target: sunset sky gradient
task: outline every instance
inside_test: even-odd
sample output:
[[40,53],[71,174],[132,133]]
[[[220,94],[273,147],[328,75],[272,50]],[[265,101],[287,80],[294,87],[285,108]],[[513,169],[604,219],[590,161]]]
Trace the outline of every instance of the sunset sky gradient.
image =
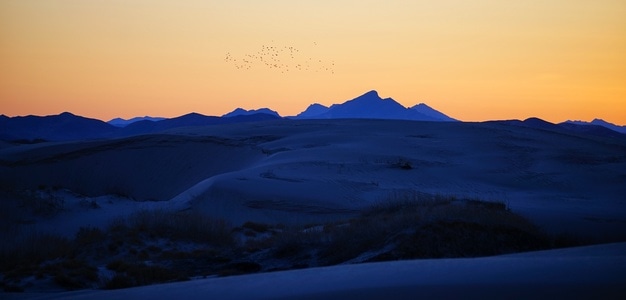
[[[554,122],[575,119],[601,118],[619,124],[626,124],[626,0],[552,0],[504,1],[500,0],[386,1],[359,0],[315,1],[271,0],[262,1],[68,0],[1,0],[0,5],[0,113],[7,115],[46,115],[69,111],[80,115],[107,120],[115,117],[152,116],[173,117],[192,112],[219,116],[237,107],[250,108],[270,107],[285,116],[297,114],[314,102],[327,105],[351,99],[372,89],[407,106],[423,102],[457,119],[468,121],[538,117]],[[268,68],[257,61],[244,70],[226,59],[227,55],[241,59],[267,45],[279,48],[290,47],[298,49],[297,56],[282,59],[292,65],[315,62],[308,70]]]

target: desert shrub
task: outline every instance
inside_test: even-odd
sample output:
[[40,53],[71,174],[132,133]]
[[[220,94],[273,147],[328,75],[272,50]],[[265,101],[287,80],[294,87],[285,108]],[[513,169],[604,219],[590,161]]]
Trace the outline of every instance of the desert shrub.
[[162,249],[160,247],[153,245],[149,245],[151,246],[148,246],[145,250],[151,253],[157,253],[162,252]]
[[2,245],[0,247],[0,270],[5,270],[14,268],[20,265],[38,264],[44,261],[63,257],[72,256],[74,248],[72,241],[64,237],[52,234],[35,231],[16,231],[13,235],[4,237]]
[[93,199],[87,200],[89,199],[81,199],[79,203],[80,205],[80,206],[91,209],[98,209],[102,207],[97,203],[97,201]]
[[2,290],[7,293],[20,293],[24,292],[24,289],[20,286],[13,284],[8,283],[4,283],[0,282],[0,287],[2,287]]
[[358,255],[371,249],[376,249],[384,246],[388,236],[391,232],[389,227],[381,226],[366,219],[353,220],[349,225],[332,229],[328,234],[328,242],[323,245],[319,256],[326,265],[334,265],[348,260],[358,256]]
[[73,259],[62,259],[64,260],[45,263],[38,267],[35,273],[36,277],[40,279],[49,276],[53,278],[53,282],[62,287],[68,290],[72,290],[86,288],[92,285],[99,280],[97,268],[90,265],[85,260]]
[[272,248],[273,256],[277,258],[284,258],[295,257],[304,254],[309,250],[318,248],[321,244],[324,237],[321,232],[312,230],[307,230],[307,227],[299,226],[294,226],[290,227],[284,227],[280,233],[266,239],[255,242],[258,248]]
[[63,198],[52,194],[45,190],[28,190],[16,193],[15,197],[18,199],[20,207],[26,208],[36,215],[48,216],[56,214],[64,209],[65,202]]
[[113,195],[121,198],[125,198],[132,199],[132,188],[124,184],[110,184],[110,185],[103,189],[104,193],[109,195]]
[[277,258],[283,258],[296,256],[304,250],[307,243],[305,240],[306,238],[305,234],[301,233],[295,233],[283,233],[279,238],[274,240],[274,256]]
[[511,212],[504,203],[475,200],[458,199],[454,197],[438,196],[416,193],[393,193],[387,200],[364,210],[361,215],[341,226],[326,226],[326,242],[322,243],[319,254],[323,264],[331,265],[347,261],[367,252],[380,251],[391,244],[394,250],[386,250],[371,260],[391,260],[417,258],[456,257],[470,257],[499,254],[548,248],[550,244],[548,237],[524,218]]
[[112,290],[113,289],[121,289],[128,288],[136,286],[134,279],[129,276],[122,274],[115,274],[112,278],[106,281],[103,288],[106,289]]
[[138,263],[121,260],[116,260],[107,264],[107,268],[116,272],[116,275],[106,282],[104,286],[105,289],[112,289],[136,286],[185,280],[187,279],[186,275],[178,271],[155,265],[147,265],[143,263]]
[[247,222],[242,225],[243,229],[244,228],[252,230],[256,232],[261,233],[268,232],[270,228],[270,226],[266,224],[259,223],[253,222]]
[[124,272],[129,268],[130,264],[130,263],[123,260],[118,260],[120,259],[109,262],[106,266],[107,269],[118,272]]
[[542,249],[546,249],[549,245],[548,241],[543,235],[532,232],[528,232],[517,227],[493,225],[486,225],[474,222],[454,221],[455,222],[442,221],[422,226],[413,233],[398,239],[396,248],[385,255],[387,259],[439,258],[454,257],[476,257]]
[[100,229],[95,227],[81,227],[76,234],[75,239],[75,243],[77,247],[81,247],[88,246],[96,244],[100,244],[107,238],[107,234]]
[[503,211],[508,209],[505,203],[501,202],[494,202],[486,201],[475,199],[469,199],[465,200],[466,205],[471,205],[488,208],[491,209]]
[[227,265],[219,272],[219,276],[229,276],[246,274],[259,272],[262,268],[262,266],[255,262],[243,261],[245,262],[238,262]]
[[148,260],[150,257],[149,252],[144,249],[145,250],[141,250],[135,255],[137,255],[137,259],[142,260]]
[[395,215],[399,213],[408,214],[415,214],[419,212],[426,212],[438,206],[446,206],[454,201],[458,201],[456,197],[450,196],[434,195],[412,191],[393,191],[386,198],[364,209],[361,213],[361,217],[366,217],[381,215]]
[[118,217],[113,219],[110,223],[108,227],[108,231],[111,233],[124,233],[128,231],[129,229],[126,218]]
[[413,169],[413,167],[411,163],[408,159],[402,158],[398,158],[396,161],[390,162],[389,163],[392,168],[398,168],[404,170],[409,170]]
[[188,212],[174,212],[163,210],[144,210],[135,213],[128,217],[128,222],[129,230],[150,235],[153,237],[166,237],[175,240],[207,243],[219,246],[228,246],[233,244],[234,240],[231,234],[231,228],[225,221],[213,219],[198,213]]
[[85,287],[83,283],[79,280],[71,277],[66,274],[62,273],[61,273],[54,276],[54,282],[58,285],[68,290],[73,290],[80,289]]

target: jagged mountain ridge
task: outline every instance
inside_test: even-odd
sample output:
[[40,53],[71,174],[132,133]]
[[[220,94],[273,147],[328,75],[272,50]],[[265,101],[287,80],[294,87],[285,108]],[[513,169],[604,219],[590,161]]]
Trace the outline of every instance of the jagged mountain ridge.
[[112,119],[106,122],[109,124],[118,127],[124,127],[136,122],[148,120],[146,121],[154,121],[152,122],[160,121],[165,119],[167,118],[159,117],[143,116],[145,117],[134,117],[129,119],[117,118]]
[[281,116],[275,111],[268,108],[252,109],[248,110],[241,108],[236,108],[236,109],[226,114],[225,114],[221,116],[227,118],[231,117],[242,116],[258,114],[266,114],[274,116],[280,118]]
[[324,106],[320,104],[312,104],[306,110],[294,117],[294,119],[339,119],[348,118],[371,119],[390,119],[405,120],[428,121],[455,121],[455,120],[431,108],[424,104],[417,105],[408,109],[391,98],[384,99],[379,96],[377,91],[373,90],[358,97],[340,104],[334,104],[329,107]]
[[[27,143],[46,141],[61,141],[87,139],[113,138],[155,133],[179,127],[198,126],[274,120],[282,118],[277,112],[267,108],[249,110],[238,108],[220,117],[191,113],[173,118],[138,117],[127,120],[118,118],[105,122],[100,120],[78,116],[68,112],[50,116],[29,116],[9,117],[0,114],[0,140]],[[318,103],[310,104],[307,109],[291,119],[383,119],[454,122],[458,121],[422,103],[408,108],[403,106],[391,98],[382,99],[374,89],[356,98],[328,107]],[[507,124],[527,126],[549,130],[568,131],[608,137],[623,137],[626,132],[626,126],[619,126],[596,118],[592,122],[572,121],[555,124],[536,118],[530,118],[524,121],[512,120],[503,122]]]
[[596,118],[589,122],[577,120],[573,121],[574,120],[568,120],[560,124],[571,124],[587,126],[591,125],[600,126],[607,128],[620,133],[626,134],[626,126],[621,126],[605,121],[601,119]]

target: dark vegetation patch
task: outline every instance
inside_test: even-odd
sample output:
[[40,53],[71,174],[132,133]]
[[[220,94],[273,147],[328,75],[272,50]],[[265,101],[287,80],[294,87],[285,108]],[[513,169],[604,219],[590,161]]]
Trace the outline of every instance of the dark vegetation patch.
[[105,282],[104,289],[113,289],[126,288],[136,286],[187,280],[188,278],[186,273],[184,272],[158,265],[148,265],[143,262],[135,262],[119,260],[115,260],[107,264],[107,270],[115,271],[115,275],[110,279]]
[[19,139],[11,140],[10,142],[14,144],[36,144],[48,142],[47,140],[40,138],[34,138],[32,139]]
[[90,288],[115,289],[213,276],[225,276],[349,263],[425,258],[477,257],[577,245],[582,243],[570,237],[550,237],[525,219],[511,212],[504,203],[415,193],[396,193],[380,203],[362,211],[353,218],[341,221],[303,226],[274,225],[250,222],[234,228],[225,222],[194,213],[157,210],[139,211],[126,218],[114,220],[107,228],[81,228],[72,239],[43,233],[14,231],[2,236],[0,247],[0,287],[8,292],[24,291],[33,280],[45,280],[67,290]]

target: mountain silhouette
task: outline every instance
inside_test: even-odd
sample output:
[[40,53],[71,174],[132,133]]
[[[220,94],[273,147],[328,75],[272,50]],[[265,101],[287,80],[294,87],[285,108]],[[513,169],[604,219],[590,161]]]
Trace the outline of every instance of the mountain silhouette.
[[415,110],[421,114],[436,120],[441,121],[459,121],[457,120],[452,118],[432,108],[424,103],[420,103],[420,104],[414,106],[409,109]]
[[556,124],[534,117],[532,117],[522,121],[518,120],[510,120],[488,121],[484,123],[496,123],[516,126],[520,126],[549,131],[557,132],[567,134],[580,134],[613,138],[626,138],[626,135],[602,126],[596,125],[571,123],[565,122]]
[[0,139],[8,141],[30,142],[39,141],[63,141],[83,139],[91,139],[106,138],[114,136],[118,130],[118,128],[100,120],[77,116],[69,112],[65,112],[58,115],[42,116],[21,116],[9,118],[5,116],[0,119]]
[[316,103],[312,103],[314,104],[309,105],[306,110],[298,114],[295,118],[305,119],[308,118],[313,118],[317,116],[321,115],[328,111],[329,108],[323,105]]
[[275,116],[279,118],[281,117],[277,112],[267,108],[262,108],[254,110],[254,109],[250,110],[246,110],[241,108],[238,108],[234,110],[233,111],[223,115],[221,116],[226,118],[244,115],[265,114],[271,115]]
[[145,120],[132,123],[121,129],[119,135],[122,136],[127,136],[152,133],[158,132],[178,127],[214,125],[219,123],[219,117],[202,115],[198,113],[191,113],[177,117],[156,121]]
[[430,121],[455,121],[455,120],[431,108],[424,104],[417,105],[409,109],[400,104],[391,98],[382,99],[374,89],[358,97],[340,104],[334,104],[327,108],[323,105],[315,104],[311,105],[303,112],[297,115],[294,119],[339,119],[348,118],[371,119],[396,119],[407,120]]
[[156,122],[156,121],[160,121],[165,119],[167,118],[159,117],[155,117],[145,116],[143,117],[134,117],[130,119],[117,118],[107,121],[108,124],[118,127],[124,127],[130,124],[140,121],[144,121],[144,120]]
[[226,117],[208,116],[197,113],[191,113],[186,115],[154,122],[147,120],[135,122],[123,128],[119,131],[118,136],[129,136],[134,135],[154,133],[180,127],[202,126],[249,122],[253,122],[277,119],[281,118],[272,114],[258,113],[242,115],[237,115],[230,117]]
[[[21,143],[30,143],[48,141],[60,141],[111,138],[156,133],[179,127],[200,126],[274,120],[282,118],[277,112],[267,108],[248,110],[238,108],[220,117],[191,113],[173,118],[136,117],[128,120],[118,118],[105,122],[100,120],[78,116],[68,112],[49,116],[26,116],[10,117],[0,114],[0,140]],[[360,96],[340,104],[334,104],[329,107],[316,103],[309,105],[306,110],[291,119],[385,119],[448,122],[456,120],[434,109],[423,103],[407,108],[390,98],[382,99],[374,89]],[[521,126],[564,133],[578,133],[615,138],[625,138],[626,126],[619,126],[596,118],[592,122],[576,121],[567,121],[556,125],[538,118],[529,118],[523,121],[517,120],[491,121],[507,125]]]
[[100,120],[77,116],[67,112],[58,115],[42,116],[9,117],[0,115],[0,140],[22,143],[29,143],[51,141],[85,140],[106,138],[123,137],[161,132],[167,130],[180,127],[201,126],[262,121],[279,119],[281,118],[273,114],[257,113],[246,115],[238,115],[231,117],[224,117],[208,116],[197,113],[192,113],[173,118],[154,121],[145,119],[131,123],[123,127],[118,127]]
[[574,121],[568,120],[565,122],[561,123],[561,125],[570,124],[580,125],[587,126],[591,125],[600,126],[607,128],[611,130],[625,134],[626,134],[626,126],[621,126],[596,118],[597,119],[593,119],[591,122],[581,121]]

